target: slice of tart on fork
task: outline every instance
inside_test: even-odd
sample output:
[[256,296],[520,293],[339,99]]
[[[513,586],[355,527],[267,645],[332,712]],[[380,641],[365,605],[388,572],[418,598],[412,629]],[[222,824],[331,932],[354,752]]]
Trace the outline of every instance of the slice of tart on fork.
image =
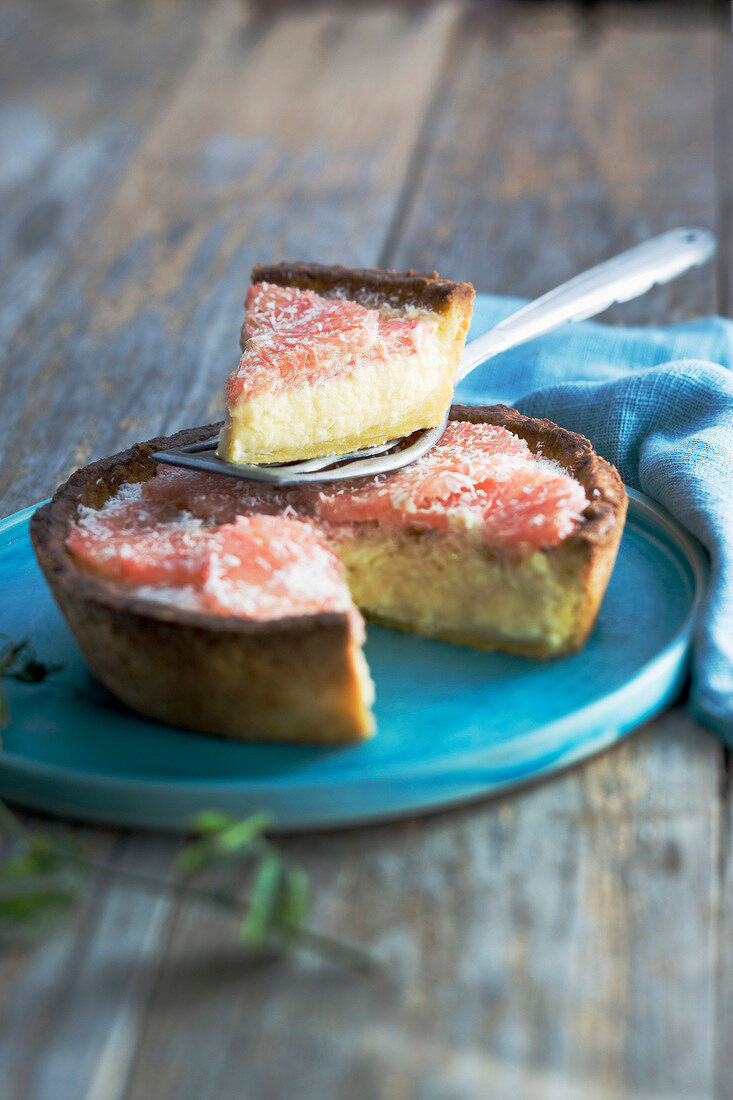
[[339,454],[375,446],[441,423],[451,403],[456,372],[471,319],[474,290],[471,284],[441,280],[435,272],[423,274],[357,269],[306,263],[255,265],[245,304],[241,361],[227,382],[227,418],[219,440],[218,456],[231,463],[268,464]]

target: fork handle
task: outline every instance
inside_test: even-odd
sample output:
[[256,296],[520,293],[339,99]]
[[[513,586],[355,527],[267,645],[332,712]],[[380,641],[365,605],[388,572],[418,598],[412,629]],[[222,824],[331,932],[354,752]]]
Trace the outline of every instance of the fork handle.
[[466,346],[457,372],[456,381],[463,379],[475,368],[493,356],[553,330],[564,323],[582,320],[596,315],[616,303],[628,301],[643,294],[655,285],[665,283],[709,259],[716,250],[716,239],[710,231],[702,228],[677,228],[649,240],[589,269],[522,307]]

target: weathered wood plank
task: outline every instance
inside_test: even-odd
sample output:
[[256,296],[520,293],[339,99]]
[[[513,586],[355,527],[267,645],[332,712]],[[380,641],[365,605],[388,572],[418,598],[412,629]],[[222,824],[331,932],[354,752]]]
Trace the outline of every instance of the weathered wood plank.
[[[217,413],[224,380],[235,359],[243,293],[253,260],[293,256],[374,263],[398,196],[416,129],[439,70],[456,10],[450,5],[404,13],[379,8],[352,15],[305,7],[287,12],[252,45],[239,3],[220,3],[188,76],[150,131],[111,200],[99,227],[73,253],[74,264],[9,364],[0,415],[0,496],[6,512],[44,493],[77,463],[163,429],[200,421]],[[45,440],[42,456],[34,446],[39,434]]]
[[95,218],[137,145],[140,128],[156,112],[159,102],[195,45],[202,14],[201,6],[185,0],[173,4],[156,0],[146,5],[105,3],[48,4],[11,0],[2,8],[6,32],[0,81],[0,194],[4,213],[0,224],[0,259],[4,275],[0,301],[0,345],[3,355],[56,282],[79,235]]
[[[435,151],[407,210],[402,241],[388,260],[398,266],[436,266],[448,276],[470,278],[481,290],[535,297],[566,277],[655,233],[685,223],[717,226],[712,77],[717,34],[709,24],[678,27],[670,15],[657,28],[596,19],[596,34],[569,47],[565,14],[555,5],[547,5],[535,28],[527,20],[525,33],[501,32],[477,19],[475,47],[461,54],[460,77],[434,122]],[[633,324],[677,320],[715,310],[715,268],[710,265],[611,312],[607,318]],[[571,73],[562,70],[561,57],[571,66]]]
[[[706,1096],[695,1076],[685,1081],[668,1036],[659,1033],[658,1001],[670,997],[688,1056],[700,1030],[688,1031],[687,1006],[677,998],[679,970],[686,970],[688,995],[709,982],[708,961],[694,952],[695,922],[679,903],[680,889],[705,896],[708,869],[700,856],[701,833],[714,845],[715,809],[699,805],[697,793],[715,780],[711,754],[699,752],[690,771],[689,739],[703,740],[686,717],[667,725],[662,746],[668,781],[649,782],[646,763],[656,746],[651,732],[581,771],[507,800],[423,820],[339,835],[293,840],[287,850],[309,867],[316,893],[315,924],[371,946],[390,962],[386,976],[364,979],[318,963],[268,966],[237,959],[236,928],[211,915],[188,910],[179,916],[163,971],[152,996],[127,1100],[143,1100],[155,1086],[159,1098],[238,1097],[245,1082],[248,1097],[278,1096],[295,1087],[295,1095],[353,1096],[572,1097]],[[662,922],[670,908],[677,914],[674,942],[655,941],[647,926]],[[649,1065],[631,1081],[627,1062],[636,1043]],[[186,1053],[190,1035],[207,1058]],[[677,1063],[677,1080],[664,1068],[672,1057]]]
[[[50,938],[38,945],[4,947],[0,953],[0,1078],[7,1096],[24,1096],[50,1021],[54,1021],[64,995],[63,990],[84,948],[86,931],[94,918],[100,887],[100,876],[92,872],[85,883],[79,906],[71,915],[69,922]],[[73,830],[77,837],[83,838],[85,850],[91,858],[106,860],[114,849],[118,837],[108,831]],[[56,824],[42,821],[38,827],[57,828]]]
[[[432,1097],[712,1097],[715,935],[720,839],[720,747],[678,710],[616,751],[565,777],[514,798],[411,823],[289,845],[309,868],[317,885],[317,923],[383,950],[392,961],[388,981],[360,980],[318,966],[298,972],[241,967],[228,990],[221,983],[228,968],[225,933],[205,915],[183,913],[152,998],[127,1100],[142,1100],[155,1086],[163,1096],[234,1098],[245,1083],[249,1097],[278,1095],[295,1081],[301,1095]],[[591,47],[567,9],[553,5],[484,36],[479,23],[466,28],[460,67],[436,113],[432,139],[408,206],[404,235],[391,260],[472,275],[480,287],[533,293],[598,257],[583,252],[610,240],[620,248],[639,227],[640,235],[678,221],[715,219],[707,33],[688,28],[663,36],[601,24]],[[681,175],[656,192],[668,162],[691,141],[708,166],[687,197]],[[669,53],[676,59],[680,109],[670,99],[661,129],[655,85],[669,76]],[[691,293],[696,308],[712,308],[713,285],[706,274]],[[185,1035],[193,1035],[216,1056],[205,1061],[185,1057]],[[604,160],[596,144],[604,129],[615,135],[615,158]],[[626,92],[606,102],[603,92],[623,67]],[[225,956],[208,978],[208,946],[215,937]],[[672,296],[648,307],[658,317],[681,312]],[[626,109],[630,99],[636,104],[633,132]]]
[[[3,1097],[11,1100],[61,1100],[84,1097],[88,1100],[114,1100],[122,1095],[130,1061],[139,1035],[140,1011],[173,904],[169,897],[131,890],[125,881],[98,871],[90,875],[83,904],[71,925],[29,955],[17,952],[5,958],[0,973],[0,988],[5,994],[0,1005],[0,1069]],[[116,837],[84,829],[90,856],[120,872],[129,869],[161,877],[167,874],[178,843],[168,838]],[[23,964],[23,972],[13,974]]]
[[733,38],[727,33],[718,36],[715,71],[717,96],[716,104],[717,140],[719,184],[720,224],[722,238],[718,256],[718,268],[720,292],[719,301],[719,310],[724,316],[733,317]]

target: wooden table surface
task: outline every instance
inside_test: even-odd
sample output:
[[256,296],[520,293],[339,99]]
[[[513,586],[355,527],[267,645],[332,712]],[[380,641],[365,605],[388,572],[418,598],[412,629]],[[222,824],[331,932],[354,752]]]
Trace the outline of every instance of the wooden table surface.
[[[43,498],[76,466],[137,440],[217,416],[222,382],[234,360],[244,290],[253,261],[290,258],[437,269],[486,290],[531,296],[619,249],[679,223],[710,225],[722,242],[718,262],[613,313],[609,320],[665,322],[731,309],[731,52],[724,12],[702,5],[521,3],[324,4],[181,0],[6,0],[2,3],[0,290],[0,516]],[[239,949],[235,927],[214,914],[131,891],[107,873],[92,874],[72,923],[41,945],[0,956],[0,1096],[5,1100],[262,1100],[277,1098],[436,1100],[732,1097],[733,1019],[731,806],[728,761],[719,741],[676,708],[603,757],[523,793],[393,825],[289,839],[284,848],[307,867],[315,887],[315,926],[357,940],[390,960],[387,974],[368,978],[319,960],[258,963]],[[179,847],[175,838],[78,828],[90,850],[113,865],[163,873]]]

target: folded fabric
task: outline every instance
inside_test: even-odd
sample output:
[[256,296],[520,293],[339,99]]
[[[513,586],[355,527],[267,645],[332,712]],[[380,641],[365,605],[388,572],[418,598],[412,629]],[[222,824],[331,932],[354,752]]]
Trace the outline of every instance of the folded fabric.
[[[699,718],[717,731],[733,748],[733,370],[733,323],[718,316],[664,327],[646,328],[613,327],[589,322],[568,326],[496,358],[478,369],[458,386],[455,400],[470,403],[507,402],[528,415],[547,417],[588,437],[597,451],[616,465],[626,483],[658,501],[705,546],[711,560],[710,586],[701,611],[693,646],[690,706]],[[521,301],[482,295],[477,299],[471,336],[478,335],[519,306]]]

